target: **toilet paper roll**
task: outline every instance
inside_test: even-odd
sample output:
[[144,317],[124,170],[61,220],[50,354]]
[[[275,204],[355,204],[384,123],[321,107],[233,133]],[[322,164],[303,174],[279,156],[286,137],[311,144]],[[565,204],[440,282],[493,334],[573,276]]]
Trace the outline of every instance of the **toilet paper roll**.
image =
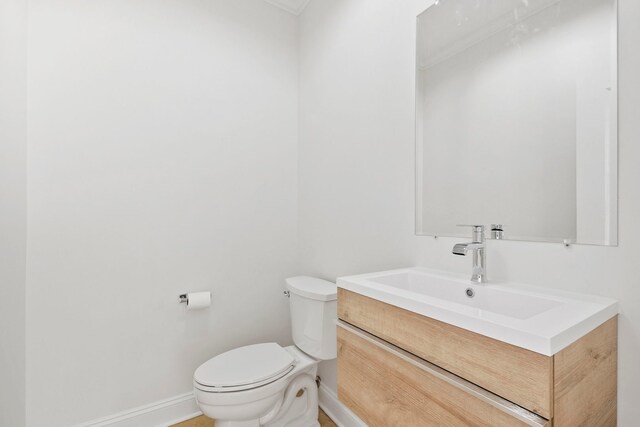
[[192,293],[187,293],[187,310],[195,310],[207,308],[211,305],[211,292],[196,292]]

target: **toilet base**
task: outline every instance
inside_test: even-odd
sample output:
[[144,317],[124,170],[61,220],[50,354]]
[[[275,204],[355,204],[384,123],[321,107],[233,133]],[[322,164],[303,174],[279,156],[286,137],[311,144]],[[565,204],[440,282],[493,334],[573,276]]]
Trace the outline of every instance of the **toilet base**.
[[215,424],[216,427],[260,427],[258,420],[244,421],[226,421],[222,420],[220,421],[216,421]]
[[260,425],[258,420],[254,420],[250,421],[216,421],[215,427],[281,427],[320,427],[320,423],[316,420],[306,421],[298,420],[293,423],[289,423],[285,425],[280,423],[264,425]]
[[284,394],[283,405],[279,412],[279,417],[273,421],[263,420],[261,427],[319,427],[318,416],[319,415],[317,386],[315,382],[317,371],[317,364],[314,364],[310,369],[303,373],[298,374],[291,382]]
[[[305,393],[304,395],[298,398],[283,417],[273,422],[260,425],[260,427],[320,427],[317,417],[318,411],[308,411],[314,414],[305,418],[301,417],[307,410],[307,405],[309,404],[313,405],[315,403],[308,402],[308,393]],[[317,407],[317,400],[315,404]]]

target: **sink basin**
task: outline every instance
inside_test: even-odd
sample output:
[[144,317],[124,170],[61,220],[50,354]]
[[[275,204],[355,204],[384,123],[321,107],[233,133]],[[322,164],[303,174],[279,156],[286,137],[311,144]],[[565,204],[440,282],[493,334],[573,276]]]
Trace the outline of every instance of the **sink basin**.
[[[451,280],[450,278],[418,271],[410,270],[370,278],[371,281],[397,290],[410,292],[425,297],[429,297],[462,305],[467,307],[457,307],[460,311],[480,317],[484,314],[493,313],[518,319],[527,319],[563,304],[556,299],[519,293],[484,285],[479,289],[475,287],[471,287],[468,281]],[[473,297],[467,295],[468,288],[473,293]]]
[[613,299],[527,286],[506,282],[494,282],[480,285],[470,281],[467,276],[420,268],[411,268],[338,278],[339,287],[416,313],[548,356],[555,354],[617,314],[617,302]]

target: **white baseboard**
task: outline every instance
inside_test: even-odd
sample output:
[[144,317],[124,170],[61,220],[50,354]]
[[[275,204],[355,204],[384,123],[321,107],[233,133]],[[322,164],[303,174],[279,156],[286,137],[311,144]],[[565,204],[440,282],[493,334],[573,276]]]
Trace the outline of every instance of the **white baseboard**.
[[336,423],[338,427],[369,427],[365,423],[350,410],[338,400],[337,396],[334,391],[327,387],[325,384],[321,383],[319,389],[319,405],[330,418]]
[[[202,415],[197,405],[193,393],[187,393],[175,397],[157,402],[91,421],[79,424],[73,427],[165,427]],[[340,427],[366,427],[368,426],[339,401],[334,391],[321,382],[319,390],[319,405],[332,420]]]
[[166,427],[185,420],[196,417],[202,414],[198,407],[192,392],[122,412],[114,415],[83,423],[77,425],[74,427]]

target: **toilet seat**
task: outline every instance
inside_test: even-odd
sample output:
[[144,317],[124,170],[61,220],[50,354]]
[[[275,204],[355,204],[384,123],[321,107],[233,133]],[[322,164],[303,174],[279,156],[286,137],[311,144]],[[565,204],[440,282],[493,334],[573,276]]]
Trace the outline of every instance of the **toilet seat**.
[[273,382],[285,376],[294,368],[296,361],[293,355],[276,343],[264,343],[240,347],[223,353],[207,361],[197,369],[194,375],[194,386],[198,389],[206,392],[223,393],[253,389]]

